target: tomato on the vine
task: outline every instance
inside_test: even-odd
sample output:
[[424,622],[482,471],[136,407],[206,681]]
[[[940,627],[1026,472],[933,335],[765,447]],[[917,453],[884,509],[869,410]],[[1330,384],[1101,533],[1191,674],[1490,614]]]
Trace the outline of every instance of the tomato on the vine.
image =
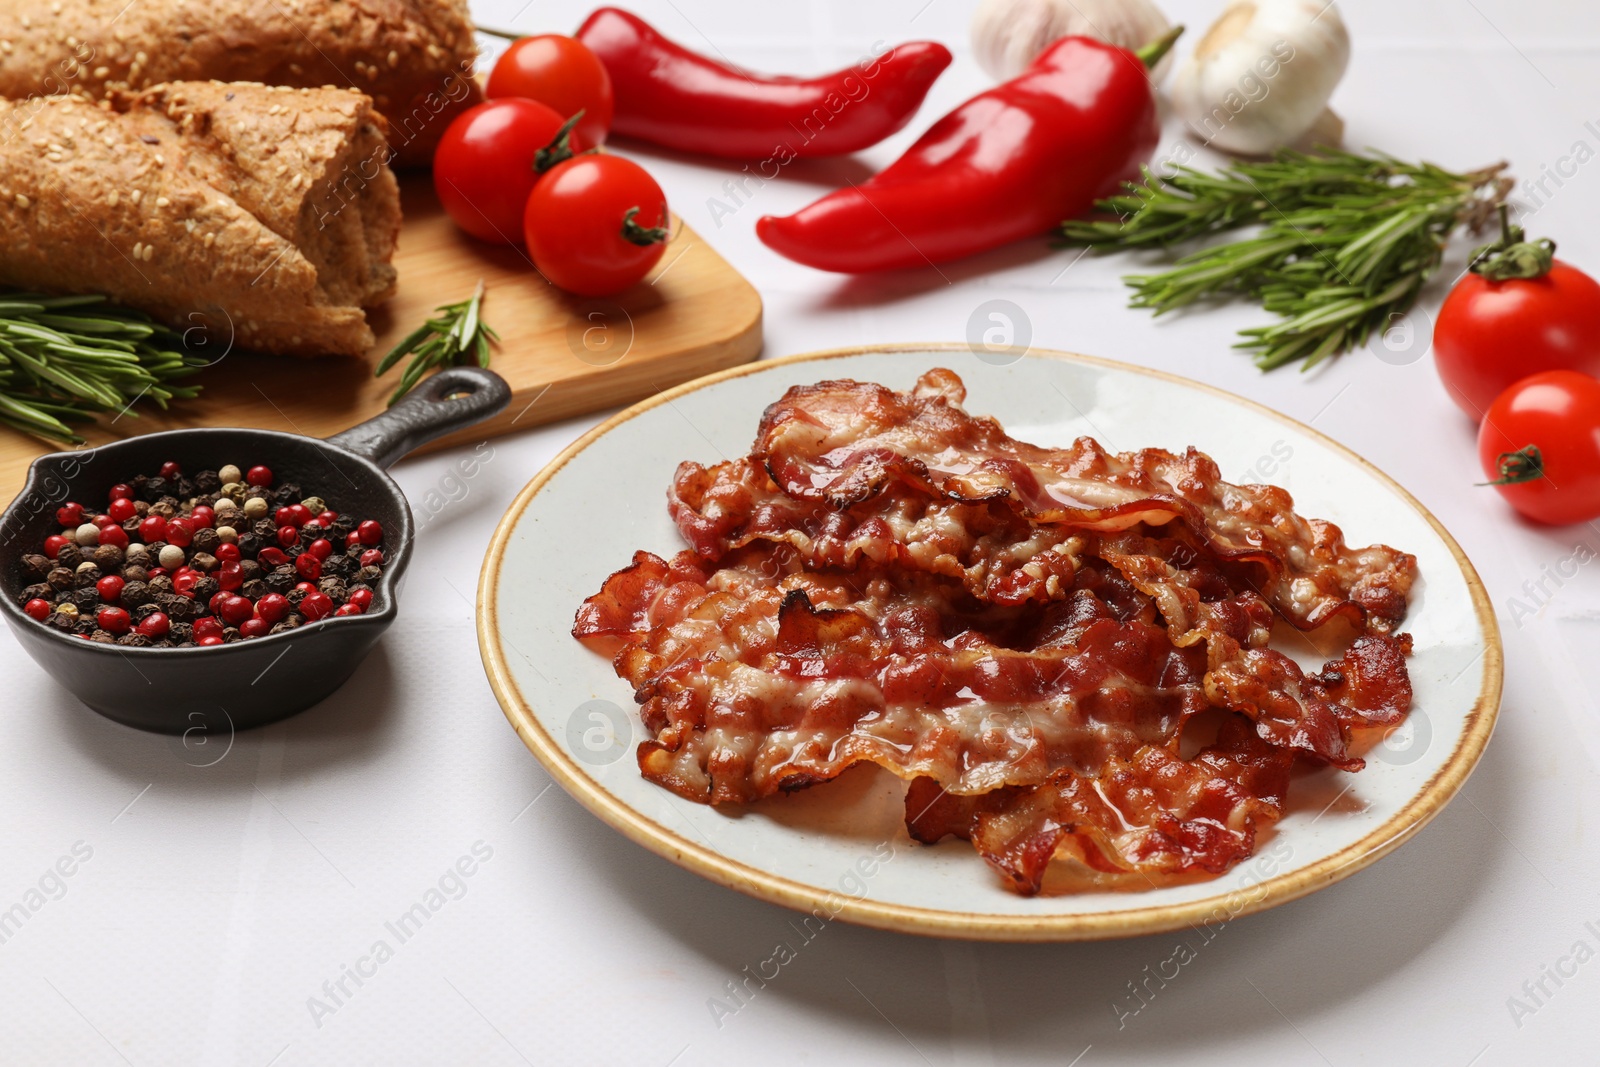
[[571,159],[548,172],[528,197],[524,222],[527,246],[535,264],[550,282],[573,294],[595,297],[616,295],[641,280],[661,258],[668,233],[669,216],[664,194],[653,178],[639,165],[611,154],[590,154]]
[[1433,348],[1437,370],[1453,401],[1475,420],[1481,420],[1494,399],[1520,379],[1546,370],[1569,369],[1600,377],[1600,283],[1575,267],[1553,257],[1554,245],[1551,241],[1529,242],[1503,215],[1501,240],[1477,251],[1468,274],[1450,291],[1439,312],[1434,331]]
[[529,98],[545,104],[566,118],[584,112],[575,129],[587,145],[596,146],[604,142],[609,131],[614,111],[614,95],[610,76],[599,58],[582,42],[573,37],[552,34],[520,38],[511,44],[495,63],[487,81],[486,94],[490,99],[513,97]]
[[467,110],[451,122],[436,149],[433,166],[433,182],[442,206],[456,224],[475,237],[488,241],[515,244],[522,235],[522,217],[530,193],[544,172],[585,149],[587,142],[566,128],[568,120],[544,104],[521,97],[488,101]]
[[1483,469],[1502,496],[1521,514],[1543,523],[1558,525],[1600,519],[1600,380],[1572,370],[1555,370],[1533,375],[1514,384],[1490,405],[1479,431],[1478,450]]

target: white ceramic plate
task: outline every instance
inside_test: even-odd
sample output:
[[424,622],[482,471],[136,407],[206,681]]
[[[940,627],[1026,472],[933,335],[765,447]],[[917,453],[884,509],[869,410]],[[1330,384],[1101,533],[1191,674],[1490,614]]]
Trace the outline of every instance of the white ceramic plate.
[[[486,558],[479,589],[480,648],[491,685],[518,734],[560,783],[595,814],[638,843],[725,886],[828,918],[927,934],[1013,940],[1056,940],[1142,934],[1245,914],[1297,898],[1342,878],[1390,852],[1437,814],[1466,778],[1490,737],[1501,691],[1501,648],[1488,597],[1454,540],[1409,494],[1359,457],[1307,427],[1254,403],[1187,380],[1102,360],[1036,351],[1004,365],[982,360],[964,347],[919,346],[831,352],[755,364],[686,384],[624,411],[570,446],[523,490],[500,524]],[[1416,554],[1421,574],[1406,625],[1416,641],[1410,668],[1417,698],[1406,724],[1368,757],[1368,768],[1352,776],[1329,770],[1295,780],[1289,812],[1252,858],[1218,879],[1137,891],[1083,890],[1024,898],[1006,891],[966,842],[918,846],[905,835],[896,781],[872,769],[731,816],[677,797],[641,778],[632,752],[642,733],[628,688],[603,660],[569,636],[575,608],[640,547],[668,556],[684,546],[664,507],[666,490],[679,460],[712,462],[748,453],[762,409],[792,385],[832,378],[871,380],[902,390],[935,365],[951,367],[967,382],[969,412],[996,415],[1015,437],[1057,446],[1089,433],[1114,450],[1193,445],[1215,457],[1228,480],[1273,482],[1291,491],[1301,514],[1333,520],[1355,546],[1379,540]],[[1310,666],[1323,659],[1307,645],[1283,649]]]

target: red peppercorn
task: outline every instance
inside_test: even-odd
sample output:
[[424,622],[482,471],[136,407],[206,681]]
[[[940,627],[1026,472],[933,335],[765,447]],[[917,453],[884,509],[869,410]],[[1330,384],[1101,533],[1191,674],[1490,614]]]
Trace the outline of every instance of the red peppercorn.
[[379,545],[383,538],[383,530],[381,524],[374,520],[365,520],[359,524],[355,531],[359,538],[360,543],[369,546]]
[[94,516],[89,520],[92,524],[100,528],[116,524],[109,514],[102,513]]
[[372,548],[365,551],[359,556],[359,565],[363,567],[372,566],[381,566],[384,561],[384,555],[381,549]]
[[353,529],[346,536],[345,543],[346,548],[355,547],[361,544],[359,533]]
[[270,632],[271,624],[261,618],[250,618],[240,624],[239,628],[242,636],[248,638],[265,636]]
[[130,540],[126,531],[117,525],[108,525],[101,528],[98,539],[98,545],[113,545],[119,548],[126,548]]
[[110,488],[108,496],[109,500],[114,501],[120,499],[130,499],[133,495],[133,489],[127,484],[118,483]]
[[301,581],[296,584],[294,589],[305,593],[309,593],[317,591],[316,585],[309,581]]
[[156,577],[164,575],[168,573],[166,568],[157,566],[148,568],[148,573],[149,577]]
[[307,547],[307,552],[319,560],[326,560],[333,551],[332,543],[323,538],[318,538],[310,543]]
[[150,637],[157,638],[165,636],[170,631],[170,621],[168,616],[161,612],[156,612],[147,616],[136,625],[137,631]]
[[266,487],[271,485],[274,479],[273,472],[266,466],[257,465],[249,469],[246,474],[245,479],[248,484],[258,487]]
[[81,504],[70,502],[57,509],[56,518],[59,524],[64,527],[75,528],[84,522],[84,511]]
[[104,607],[99,610],[96,616],[96,623],[102,629],[113,634],[122,634],[129,630],[131,622],[128,612],[119,607]]
[[215,575],[221,589],[228,591],[233,591],[239,589],[244,581],[241,564],[236,561],[222,562],[217,569]]
[[224,542],[218,545],[212,552],[214,557],[223,563],[240,561],[242,555],[236,544]]
[[362,614],[362,609],[357,605],[353,603],[346,603],[335,610],[334,615],[338,617],[345,617]]
[[47,601],[39,598],[32,598],[24,606],[24,612],[30,617],[39,621],[44,621],[52,612],[51,604]]
[[286,597],[276,593],[267,593],[257,602],[256,611],[260,618],[270,624],[280,621],[287,616],[290,609],[290,604]]
[[216,646],[224,644],[224,638],[219,634],[208,634],[204,636],[196,638],[196,644],[200,646],[207,647]]
[[197,642],[203,642],[204,637],[215,636],[220,640],[223,628],[221,621],[214,617],[207,616],[197,619],[192,625],[193,634]]
[[373,599],[373,593],[371,589],[357,589],[349,594],[348,603],[357,604],[364,611],[370,607]]
[[119,601],[124,585],[124,580],[120,577],[113,575],[109,575],[99,579],[96,583],[96,591],[101,600],[114,604]]
[[326,617],[333,612],[333,601],[326,595],[317,590],[306,594],[298,606],[299,613],[309,621],[316,621]]
[[317,522],[325,529],[331,527],[338,517],[337,513],[331,510],[324,510],[315,517]]
[[167,522],[165,540],[169,543],[184,548],[189,546],[193,538],[194,528],[190,520],[183,518],[173,518]]
[[136,513],[134,502],[128,498],[118,498],[110,503],[107,514],[114,522],[121,523],[133,517]]
[[274,521],[278,526],[288,525],[297,529],[309,522],[312,517],[308,509],[300,504],[282,506],[274,512]]
[[198,505],[191,510],[190,521],[202,528],[209,528],[215,525],[215,512],[210,506]]
[[140,521],[139,528],[139,537],[146,543],[152,543],[165,540],[167,529],[167,521],[163,516],[151,514]]
[[254,613],[254,606],[248,598],[235,594],[225,594],[217,612],[224,622],[236,626],[251,618]]
[[257,555],[257,559],[262,565],[275,568],[288,562],[286,554],[276,547],[267,546],[261,549]]
[[222,604],[227,597],[231,595],[227,590],[220,590],[211,596],[207,603],[207,607],[211,614],[216,615],[220,615],[220,609]]
[[188,596],[192,594],[195,585],[200,577],[199,573],[186,566],[176,569],[172,574],[173,591],[178,594]]
[[293,525],[283,524],[278,527],[277,538],[279,544],[286,548],[297,544],[299,537],[298,531]]
[[309,581],[314,581],[322,576],[322,564],[319,558],[308,551],[297,557],[295,561],[295,568],[301,577]]
[[180,477],[182,472],[179,464],[174,461],[167,461],[160,466],[159,471],[160,476],[164,479],[171,480]]
[[53,559],[57,558],[60,548],[68,542],[67,538],[61,535],[52,535],[47,537],[44,543],[44,553],[48,558]]

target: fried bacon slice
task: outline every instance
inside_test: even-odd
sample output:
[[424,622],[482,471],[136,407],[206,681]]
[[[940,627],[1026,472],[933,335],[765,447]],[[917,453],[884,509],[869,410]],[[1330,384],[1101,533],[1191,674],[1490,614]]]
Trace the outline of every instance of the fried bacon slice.
[[1387,632],[1404,617],[1407,596],[1416,574],[1415,557],[1381,545],[1358,549],[1347,546],[1337,525],[1298,516],[1288,493],[1274,486],[1239,486],[1223,481],[1214,460],[1192,448],[1180,455],[1155,448],[1114,455],[1087,437],[1062,450],[1015,441],[994,419],[969,415],[960,406],[966,390],[952,371],[939,369],[926,373],[912,391],[901,393],[873,383],[830,381],[792,388],[765,411],[751,454],[786,496],[844,509],[863,503],[896,483],[962,502],[1009,501],[1031,520],[1105,531],[1176,523],[1219,559],[1261,567],[1260,592],[1289,622],[1312,630],[1339,615],[1377,632]]
[[[1155,875],[1222,872],[1252,852],[1257,833],[1280,816],[1290,768],[1300,758],[1353,771],[1352,731],[1399,723],[1413,699],[1405,662],[1411,638],[1400,633],[1416,559],[1386,546],[1350,549],[1336,526],[1295,515],[1289,495],[1273,487],[1228,485],[1199,451],[1110,454],[1085,437],[1066,450],[1014,442],[995,421],[963,412],[964,387],[950,371],[931,371],[907,394],[860,382],[828,382],[792,389],[765,413],[752,455],[709,467],[681,464],[668,494],[669,511],[690,548],[669,559],[641,551],[578,609],[573,635],[606,655],[633,689],[649,736],[636,752],[643,776],[686,798],[716,805],[748,802],[833,779],[855,763],[874,763],[907,781],[907,828],[918,840],[965,837],[1017,893],[1036,893],[1053,858],[1072,855],[1097,871]],[[1357,626],[1355,642],[1313,674],[1268,644],[1277,618],[1309,632],[1342,617]],[[1215,741],[1191,756],[1190,723],[1224,721]]]
[[1222,873],[1253,852],[1257,833],[1281,817],[1293,755],[1263,741],[1244,719],[1234,716],[1221,728],[1216,742],[1187,761],[1162,748],[1146,747],[1126,759],[1112,760],[1098,776],[1088,777],[1069,770],[1058,771],[1038,787],[1009,788],[974,797],[954,795],[929,778],[913,780],[906,793],[907,829],[913,838],[931,844],[950,834],[968,840],[1014,891],[1027,896],[1040,891],[1048,864],[1059,855],[1075,856],[1094,870],[1145,874]]
[[760,464],[747,457],[706,468],[688,461],[680,465],[669,493],[669,511],[684,537],[700,556],[713,563],[732,550],[760,541],[786,545],[809,566],[852,569],[865,561],[941,574],[960,580],[975,597],[1002,604],[1059,598],[1071,584],[1075,566],[1070,542],[1077,532],[1066,526],[1035,524],[1004,501],[964,503],[901,488],[880,493],[866,507],[839,509],[823,501],[794,499],[782,492]]
[[1126,619],[1087,588],[1070,600],[1030,614],[978,604],[916,575],[872,575],[857,598],[837,577],[796,572],[773,578],[771,546],[720,569],[691,596],[687,559],[672,563],[645,553],[611,579],[580,616],[579,637],[615,636],[601,618],[659,620],[649,631],[634,633],[615,658],[618,673],[632,682],[650,738],[637,754],[644,776],[689,799],[717,804],[744,802],[833,778],[858,761],[873,762],[904,778],[929,776],[961,792],[980,793],[1009,784],[1039,782],[1063,766],[1094,773],[1110,758],[1153,745],[1175,747],[1185,719],[1206,709],[1203,650],[1173,647],[1151,611]]

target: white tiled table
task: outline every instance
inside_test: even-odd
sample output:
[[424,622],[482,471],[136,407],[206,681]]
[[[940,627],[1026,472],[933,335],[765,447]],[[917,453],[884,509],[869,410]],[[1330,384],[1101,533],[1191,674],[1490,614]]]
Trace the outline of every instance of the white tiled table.
[[[762,70],[817,70],[843,65],[877,40],[937,37],[958,54],[912,128],[854,161],[793,167],[719,224],[711,203],[735,168],[692,165],[641,152],[681,214],[763,291],[769,355],[866,342],[961,339],[976,305],[1000,296],[1026,309],[1036,345],[1110,356],[1191,376],[1274,405],[1347,443],[1407,485],[1460,540],[1488,584],[1504,629],[1508,682],[1498,735],[1462,795],[1418,838],[1378,865],[1313,897],[1228,926],[1144,1010],[1119,1022],[1113,1003],[1174,951],[1174,935],[1066,947],[942,943],[833,924],[744,1009],[717,1024],[707,1002],[790,933],[788,912],[715,887],[626,842],[557,789],[507,727],[479,669],[471,600],[488,534],[518,488],[593,417],[498,440],[464,496],[422,525],[401,619],[350,684],[322,708],[246,736],[212,767],[163,738],[118,727],[84,710],[0,635],[0,910],[20,901],[63,856],[74,871],[0,948],[5,1063],[602,1063],[1143,1064],[1577,1064],[1598,1062],[1593,1010],[1600,999],[1600,839],[1596,832],[1600,730],[1600,570],[1586,566],[1548,591],[1531,617],[1513,602],[1583,543],[1600,552],[1600,532],[1520,526],[1478,480],[1471,430],[1444,397],[1427,359],[1397,366],[1357,353],[1308,378],[1288,370],[1264,377],[1229,349],[1236,328],[1261,316],[1244,307],[1164,321],[1123,309],[1122,262],[1017,246],[934,272],[845,283],[778,259],[755,240],[751,224],[894,157],[923,126],[984,84],[965,45],[970,0],[757,2],[641,0],[637,9],[673,36]],[[1348,141],[1465,169],[1506,157],[1526,177],[1600,139],[1600,9],[1577,0],[1346,0],[1356,56],[1334,103],[1348,121]],[[1600,274],[1599,169],[1586,165],[1547,190],[1532,227],[1561,241],[1562,255]],[[569,32],[587,11],[580,3],[484,0],[476,9],[484,23]],[[471,877],[445,878],[448,902],[403,943],[386,929],[465,858]],[[414,500],[441,483],[457,457],[442,453],[399,465],[395,474]],[[1169,13],[1203,27],[1219,3],[1167,0]],[[368,958],[380,938],[393,954]]]

